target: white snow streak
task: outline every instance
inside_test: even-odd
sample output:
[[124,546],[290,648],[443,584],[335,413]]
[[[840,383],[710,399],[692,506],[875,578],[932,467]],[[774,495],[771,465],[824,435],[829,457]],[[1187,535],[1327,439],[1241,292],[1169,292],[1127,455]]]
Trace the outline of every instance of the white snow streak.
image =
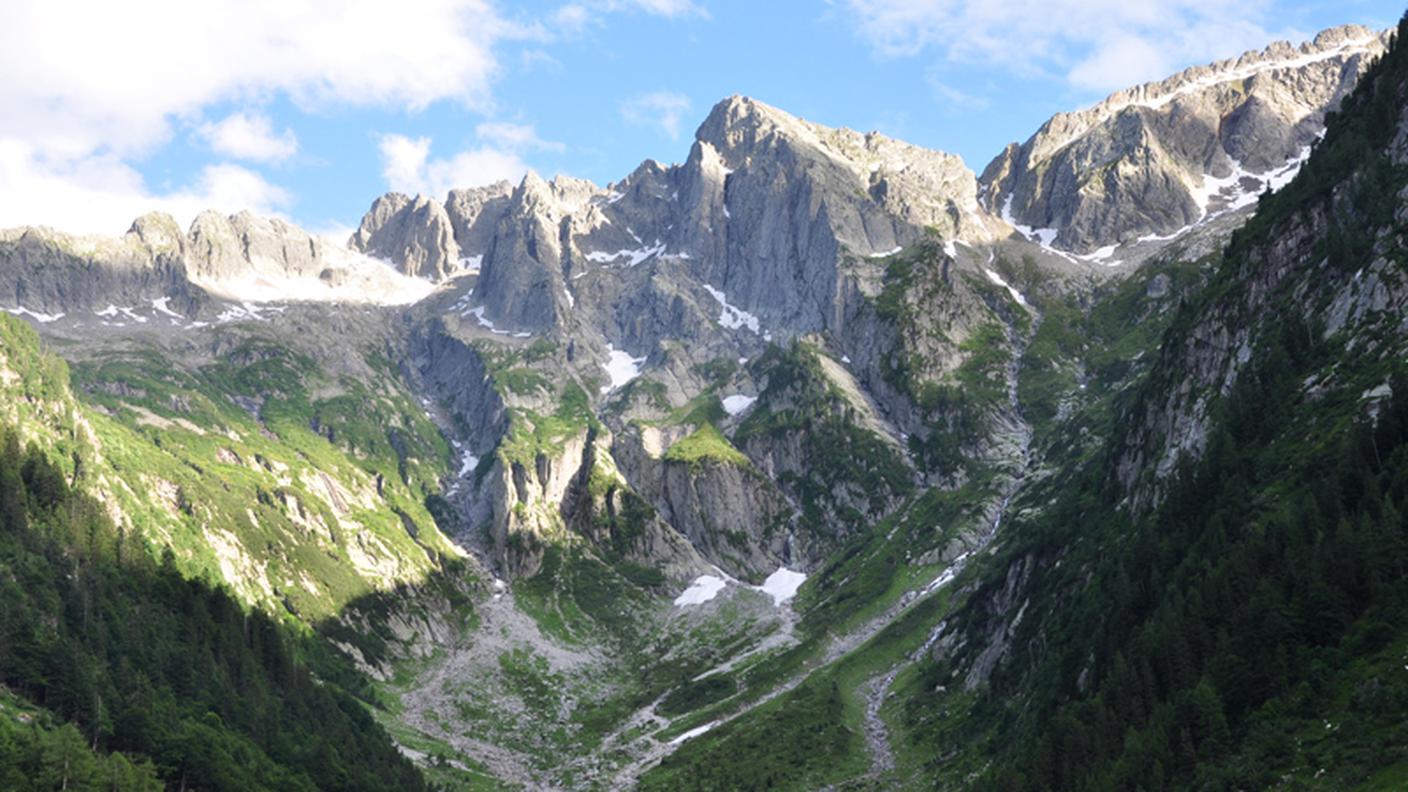
[[8,308],[2,309],[6,312],[16,316],[29,316],[37,321],[41,323],[49,323],[62,318],[67,314],[62,313],[54,314],[48,314],[31,310],[22,306],[14,308]]
[[627,249],[620,250],[613,253],[599,252],[586,253],[585,258],[589,261],[601,264],[612,264],[622,257],[626,259],[624,266],[633,267],[652,257],[665,253],[666,244],[657,240],[654,245],[631,250]]
[[717,725],[717,722],[711,722],[684,732],[669,741],[671,745],[678,745],[688,740],[706,733]]
[[720,324],[729,329],[739,329],[745,327],[756,335],[760,332],[760,323],[758,317],[750,313],[730,304],[725,293],[705,283],[703,287],[721,306]]
[[1001,276],[992,270],[984,268],[984,272],[989,280],[996,285],[1007,290],[1016,302],[1023,307],[1028,307],[1029,304],[1023,295],[1013,287],[1008,284]]
[[164,297],[152,300],[152,305],[153,309],[160,313],[175,319],[185,319],[186,317],[170,309],[169,306],[170,297]]

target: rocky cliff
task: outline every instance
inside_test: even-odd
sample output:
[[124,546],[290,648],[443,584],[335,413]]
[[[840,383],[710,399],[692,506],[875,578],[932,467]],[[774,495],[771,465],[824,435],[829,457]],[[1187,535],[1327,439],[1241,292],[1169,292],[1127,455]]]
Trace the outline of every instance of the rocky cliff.
[[1251,205],[1262,192],[1285,184],[1323,131],[1325,113],[1334,109],[1370,62],[1384,51],[1388,35],[1354,25],[1327,30],[1297,48],[1284,41],[1230,60],[1188,69],[1165,80],[1119,91],[1089,109],[1054,116],[1023,144],[1011,144],[983,170],[983,205],[1016,226],[1026,236],[1074,253],[1089,254],[1115,246],[1159,241],[1221,214]]

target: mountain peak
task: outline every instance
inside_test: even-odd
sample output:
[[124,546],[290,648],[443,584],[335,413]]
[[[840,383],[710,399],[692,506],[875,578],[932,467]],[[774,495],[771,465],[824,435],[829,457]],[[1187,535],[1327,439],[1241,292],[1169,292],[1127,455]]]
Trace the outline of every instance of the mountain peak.
[[164,212],[152,211],[135,218],[126,235],[135,238],[147,247],[156,252],[179,252],[184,248],[186,236],[173,216]]
[[733,95],[715,104],[696,132],[696,139],[711,144],[721,152],[742,147],[753,148],[767,137],[778,132],[790,133],[788,137],[807,136],[810,131],[810,124],[777,108],[752,98],[740,95]]
[[1335,108],[1373,58],[1384,51],[1390,34],[1349,25],[1328,29],[1298,46],[1284,40],[1236,57],[1189,68],[1167,78],[1118,91],[1089,108],[1052,116],[1026,143],[1007,149],[989,164],[982,176],[985,207],[1004,216],[1021,234],[1068,251],[1109,258],[1123,245],[1167,239],[1254,203],[1259,193],[1290,180],[1324,127],[1324,114]]

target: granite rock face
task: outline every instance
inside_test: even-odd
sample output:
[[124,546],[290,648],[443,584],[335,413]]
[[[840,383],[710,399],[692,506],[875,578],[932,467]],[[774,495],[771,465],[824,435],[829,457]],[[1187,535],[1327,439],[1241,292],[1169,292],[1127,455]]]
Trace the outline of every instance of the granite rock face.
[[1090,109],[1055,115],[1024,143],[1010,145],[984,169],[981,180],[984,207],[1014,224],[1025,234],[1063,250],[1087,254],[1106,246],[1171,236],[1219,214],[1253,204],[1260,192],[1287,183],[1324,129],[1324,113],[1334,108],[1374,58],[1384,51],[1388,35],[1355,25],[1329,29],[1297,48],[1284,41],[1219,63],[1191,68],[1165,80],[1119,91]]
[[445,206],[422,196],[411,198],[399,193],[391,193],[377,199],[350,240],[348,246],[366,254],[395,262],[405,275],[440,281],[460,268],[461,255],[450,216]]
[[[684,327],[706,324],[722,310],[759,338],[785,338],[829,328],[841,306],[838,272],[845,259],[881,256],[917,242],[927,234],[978,244],[1007,235],[1007,228],[978,205],[976,177],[959,158],[887,138],[813,124],[752,99],[735,96],[718,103],[700,127],[685,163],[669,167],[649,160],[624,179],[605,188],[563,176],[548,182],[531,173],[511,191],[505,183],[451,193],[444,206],[454,232],[451,240],[422,200],[391,194],[376,200],[351,242],[353,248],[387,258],[407,272],[440,279],[452,271],[428,271],[425,262],[461,259],[479,274],[473,301],[493,328],[510,332],[536,332],[573,325],[576,312],[610,342],[648,346]],[[625,318],[609,306],[630,299],[636,308]],[[444,248],[438,254],[427,251],[426,240],[440,240]],[[645,269],[651,276],[637,279],[630,271]]]

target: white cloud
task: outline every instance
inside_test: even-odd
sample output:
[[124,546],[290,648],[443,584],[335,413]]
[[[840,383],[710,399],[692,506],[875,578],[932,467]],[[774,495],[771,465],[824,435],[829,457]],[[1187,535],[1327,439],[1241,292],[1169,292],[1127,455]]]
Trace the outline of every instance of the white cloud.
[[616,8],[631,7],[650,14],[667,17],[684,17],[693,16],[708,17],[708,12],[704,7],[690,0],[626,0],[607,4]]
[[[132,165],[170,139],[176,123],[195,123],[210,104],[259,102],[281,94],[303,109],[342,105],[419,109],[438,101],[454,101],[474,111],[492,108],[490,85],[498,70],[494,47],[501,40],[541,37],[541,31],[506,21],[488,0],[404,0],[392,13],[382,0],[136,0],[120,3],[85,3],[79,25],[70,4],[41,0],[6,0],[0,34],[0,115],[0,227],[39,222],[82,230],[120,231],[139,212],[205,200],[216,206],[267,210],[287,204],[288,196],[249,170],[210,164],[192,186],[158,193],[146,184]],[[202,134],[219,154],[257,161],[275,159],[296,145],[292,137],[276,135],[255,116],[236,114]]]
[[908,57],[931,49],[953,62],[998,66],[1022,75],[1044,74],[1062,77],[1075,87],[1093,91],[1107,91],[1165,77],[1185,65],[1219,59],[1264,46],[1275,38],[1300,38],[1298,31],[1275,28],[1270,0],[1229,3],[1224,0],[1013,0],[997,3],[980,0],[842,0],[856,22],[859,34],[882,57]]
[[482,141],[499,147],[517,151],[528,149],[533,149],[560,152],[565,149],[564,143],[544,140],[537,135],[535,127],[531,124],[517,124],[509,122],[485,122],[476,126],[476,136]]
[[552,27],[559,32],[571,35],[580,32],[593,24],[600,22],[604,14],[634,11],[667,18],[709,17],[707,9],[692,0],[580,0],[562,5],[551,16]]
[[530,169],[524,158],[529,151],[561,152],[566,149],[562,143],[539,138],[534,125],[500,121],[478,123],[475,129],[477,144],[442,160],[431,157],[432,138],[392,134],[381,135],[379,142],[383,177],[390,190],[443,198],[450,189],[479,186],[502,180],[517,181]]
[[[608,13],[637,12],[666,17],[707,17],[705,9],[693,0],[576,0],[561,11],[525,23],[526,14],[496,0],[402,0],[392,8],[383,0],[148,0],[82,4],[78,21],[72,4],[47,0],[5,0],[0,27],[0,108],[0,227],[39,222],[61,227],[121,231],[136,213],[195,200],[246,200],[250,209],[267,210],[288,205],[290,197],[249,170],[211,163],[188,187],[158,188],[145,182],[135,166],[170,142],[177,128],[193,128],[218,156],[267,164],[294,154],[298,140],[252,109],[282,98],[304,112],[347,106],[416,111],[439,102],[453,102],[474,113],[494,112],[492,86],[501,69],[499,51],[507,41],[543,46],[559,38],[564,27],[593,25]],[[532,131],[491,124],[480,129],[482,145],[444,160],[433,160],[410,139],[383,139],[381,148],[397,184],[434,190],[522,173],[524,150],[556,151],[558,144],[540,140]],[[213,106],[234,107],[234,114],[215,123],[202,123]],[[553,62],[540,48],[522,56],[524,64]]]
[[282,133],[276,134],[269,118],[265,115],[242,112],[235,112],[218,122],[205,122],[196,131],[214,152],[233,158],[257,162],[276,162],[284,160],[296,153],[298,146],[297,139],[291,129],[285,129]]
[[246,168],[224,162],[204,167],[193,185],[159,194],[149,190],[138,172],[112,155],[101,155],[58,162],[45,159],[24,143],[0,139],[0,216],[9,225],[53,225],[70,232],[112,235],[123,232],[138,215],[155,210],[170,212],[185,227],[202,209],[211,208],[230,213],[246,209],[263,214],[274,214],[286,208],[291,200],[287,193]]
[[137,0],[133,2],[84,4],[82,24],[75,24],[69,5],[43,0],[6,0],[6,22],[0,28],[0,101],[7,110],[0,118],[0,136],[41,139],[44,153],[84,154],[103,146],[123,153],[160,143],[167,137],[171,118],[196,116],[207,103],[283,93],[304,107],[340,104],[422,108],[438,100],[451,100],[479,110],[490,105],[489,87],[498,67],[492,48],[498,40],[532,33],[502,19],[487,0],[405,0],[391,14],[383,0],[216,0],[194,3],[183,0]]
[[484,185],[503,179],[517,181],[529,168],[516,152],[485,145],[462,151],[447,159],[431,159],[430,154],[431,139],[427,137],[412,138],[396,133],[381,136],[379,147],[383,163],[383,176],[390,190],[441,198],[451,189]]
[[936,72],[931,72],[926,80],[937,99],[946,106],[948,112],[955,113],[966,110],[983,109],[989,106],[990,100],[985,96],[972,94],[958,89],[940,79]]
[[683,117],[691,108],[691,101],[683,94],[667,91],[657,91],[642,94],[629,98],[620,105],[621,116],[629,123],[656,126],[672,139],[679,139]]

